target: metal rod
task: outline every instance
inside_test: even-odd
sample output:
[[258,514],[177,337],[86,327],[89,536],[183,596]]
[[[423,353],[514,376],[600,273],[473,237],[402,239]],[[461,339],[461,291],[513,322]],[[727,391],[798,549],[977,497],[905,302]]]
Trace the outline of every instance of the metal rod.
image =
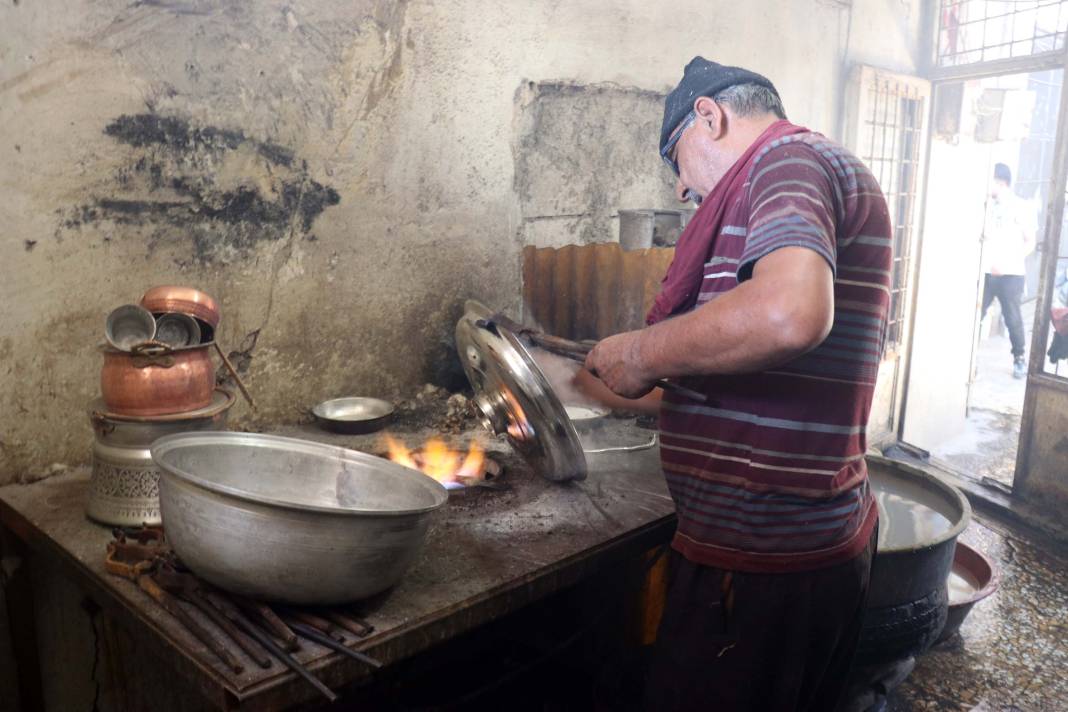
[[217,341],[213,342],[217,352],[231,376],[232,376],[241,392],[252,408],[256,408],[255,402],[234,367],[225,354]]
[[271,636],[261,630],[254,624],[243,616],[218,593],[207,593],[208,600],[233,621],[235,625],[265,648],[314,687],[330,701],[334,702],[338,699],[337,695],[273,640]]
[[245,634],[231,621],[210,604],[201,592],[197,591],[187,593],[187,599],[200,610],[233,639],[238,646],[260,667],[266,669],[271,667],[272,663],[271,658],[255,645],[254,641]]
[[359,637],[365,637],[373,631],[373,627],[364,622],[335,610],[323,611],[324,616],[330,621]]
[[214,653],[235,673],[240,673],[244,672],[244,667],[228,648],[224,642],[201,626],[178,602],[171,594],[166,591],[156,582],[152,576],[142,575],[137,578],[138,585],[164,608],[175,617],[197,638]]
[[299,650],[299,641],[296,635],[278,616],[270,607],[265,604],[249,600],[235,594],[230,594],[231,598],[242,608],[255,614],[261,618],[268,630],[282,641],[287,650],[294,651]]
[[178,596],[196,607],[235,642],[256,664],[265,669],[271,666],[271,658],[267,655],[248,638],[225,616],[209,602],[193,575],[174,572],[164,569],[156,573],[156,580],[164,589]]
[[368,665],[376,669],[381,668],[383,663],[372,657],[358,651],[353,650],[324,634],[312,627],[296,621],[291,621],[290,625],[301,635],[310,640]]
[[324,618],[302,610],[289,608],[282,609],[283,618],[292,629],[294,621],[310,626],[325,634],[329,635],[340,642],[344,642],[345,638],[339,627]]
[[[707,403],[708,399],[707,395],[682,386],[666,380],[661,379],[654,382],[655,386],[661,388],[665,391],[672,392],[702,403]],[[578,353],[563,351],[556,351],[552,349],[546,349],[547,351],[576,362],[585,363],[586,357]],[[597,373],[591,371],[596,377]]]
[[[595,345],[576,342],[560,337],[551,336],[535,330],[522,327],[498,312],[489,319],[481,319],[476,322],[478,326],[492,330],[500,327],[526,337],[536,345],[550,352],[577,362],[585,363],[586,355]],[[701,403],[708,403],[707,395],[665,380],[661,379],[656,381],[654,385],[665,390]],[[521,330],[515,332],[516,327]]]

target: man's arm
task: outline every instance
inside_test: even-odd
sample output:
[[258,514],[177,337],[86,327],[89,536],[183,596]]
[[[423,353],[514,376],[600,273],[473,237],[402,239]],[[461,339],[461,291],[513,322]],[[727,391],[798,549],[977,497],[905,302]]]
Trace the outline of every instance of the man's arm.
[[654,415],[659,412],[663,391],[659,388],[654,388],[643,396],[636,398],[627,398],[615,393],[602,381],[585,368],[580,368],[575,373],[571,385],[583,394],[585,398],[611,410],[633,412]]
[[817,149],[803,144],[783,144],[769,150],[753,164],[748,197],[751,207],[737,273],[739,284],[698,308],[647,329],[603,341],[591,353],[585,364],[615,392],[631,398],[647,392],[655,379],[692,375],[745,373],[769,369],[782,364],[819,345],[831,330],[834,316],[833,267],[837,259],[837,188]]
[[604,340],[590,353],[585,364],[615,393],[632,398],[647,393],[655,379],[698,374],[727,374],[760,371],[783,364],[812,349],[825,339],[832,326],[834,311],[833,274],[824,256],[807,247],[787,246],[771,252],[757,261],[750,279],[695,310],[642,330],[624,333]]

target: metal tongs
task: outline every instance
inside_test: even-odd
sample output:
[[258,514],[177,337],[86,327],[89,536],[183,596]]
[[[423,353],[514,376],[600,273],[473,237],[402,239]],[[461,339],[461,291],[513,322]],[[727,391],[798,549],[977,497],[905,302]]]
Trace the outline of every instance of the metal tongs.
[[[486,319],[477,320],[476,325],[484,328],[493,329],[499,325],[529,343],[550,353],[584,364],[588,354],[596,345],[597,341],[586,341],[578,342],[560,337],[549,335],[529,327],[525,327],[499,312]],[[663,390],[683,396],[701,403],[706,403],[708,399],[706,395],[660,378],[654,384]]]

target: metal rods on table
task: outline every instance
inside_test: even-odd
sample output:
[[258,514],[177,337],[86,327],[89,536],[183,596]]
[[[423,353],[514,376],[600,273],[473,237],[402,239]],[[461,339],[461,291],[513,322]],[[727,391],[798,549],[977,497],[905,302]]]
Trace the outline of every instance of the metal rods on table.
[[[205,583],[183,568],[167,545],[160,528],[148,528],[140,530],[114,530],[115,540],[108,544],[105,567],[108,572],[134,582],[217,657],[235,675],[246,669],[227,640],[231,640],[249,659],[262,668],[270,668],[273,656],[285,664],[332,702],[338,697],[292,655],[300,651],[302,638],[358,661],[376,670],[383,664],[369,655],[348,648],[346,633],[360,640],[373,632],[374,627],[349,612],[335,608],[308,610],[291,607],[278,608],[279,612],[266,604],[223,592]],[[203,618],[199,620],[192,613],[198,612]]]

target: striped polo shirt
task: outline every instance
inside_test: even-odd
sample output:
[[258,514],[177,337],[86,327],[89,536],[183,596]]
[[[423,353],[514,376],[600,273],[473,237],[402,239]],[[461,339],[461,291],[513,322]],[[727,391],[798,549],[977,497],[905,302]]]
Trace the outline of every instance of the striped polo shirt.
[[816,133],[806,132],[775,140],[757,154],[743,189],[728,207],[705,268],[697,306],[716,298],[750,277],[757,260],[780,247],[803,246],[823,255],[834,274],[834,322],[828,337],[813,350],[777,368],[753,374],[697,376],[678,379],[681,384],[709,394],[705,405],[665,391],[661,409],[662,464],[678,513],[678,527],[673,546],[693,562],[720,568],[756,572],[795,572],[829,566],[857,556],[867,544],[878,515],[865,471],[866,428],[886,330],[891,276],[891,227],[885,199],[872,173],[844,148]]

